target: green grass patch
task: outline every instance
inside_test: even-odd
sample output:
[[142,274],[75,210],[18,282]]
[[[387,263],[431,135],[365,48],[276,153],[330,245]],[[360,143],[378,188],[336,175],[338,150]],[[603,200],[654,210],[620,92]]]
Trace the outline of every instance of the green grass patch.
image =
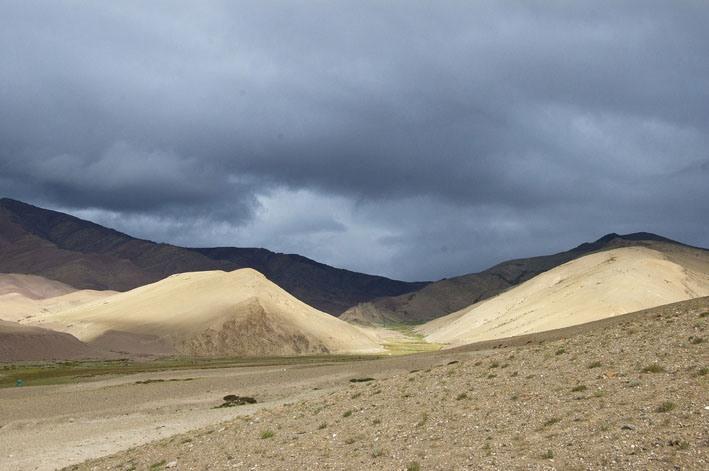
[[[198,369],[206,369],[247,367],[304,365],[322,363],[362,361],[380,357],[376,355],[309,355],[294,357],[208,357],[172,356],[145,361],[135,361],[127,359],[107,360],[47,361],[33,362],[19,362],[0,366],[0,388],[15,387],[18,380],[22,380],[23,387],[45,385],[70,384],[91,381],[98,377],[117,375]],[[148,384],[160,380],[146,380],[140,384]],[[193,378],[179,380],[175,379],[166,381],[187,381]]]
[[647,366],[642,369],[642,372],[647,373],[660,373],[665,372],[665,368],[658,364],[654,363],[652,364]]

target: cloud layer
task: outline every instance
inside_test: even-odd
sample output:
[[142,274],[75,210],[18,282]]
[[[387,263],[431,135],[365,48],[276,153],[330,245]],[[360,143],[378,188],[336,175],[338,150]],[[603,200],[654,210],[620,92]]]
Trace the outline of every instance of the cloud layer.
[[708,246],[709,185],[709,6],[701,2],[520,2],[370,2],[292,1],[125,2],[109,5],[80,1],[36,2],[5,0],[0,25],[0,182],[3,195],[70,212],[145,238],[187,245],[263,246],[276,251],[296,252],[338,266],[405,279],[433,279],[480,270],[505,259],[564,250],[608,232],[651,231],[695,245]]

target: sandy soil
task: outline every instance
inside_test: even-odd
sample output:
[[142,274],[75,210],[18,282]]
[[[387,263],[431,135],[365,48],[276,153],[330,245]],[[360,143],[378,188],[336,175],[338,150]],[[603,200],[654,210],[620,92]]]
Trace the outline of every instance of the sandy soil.
[[688,299],[709,295],[709,264],[701,271],[676,263],[660,252],[642,247],[628,247],[591,254],[552,269],[502,294],[449,315],[426,323],[417,329],[431,342],[458,345],[555,329]]

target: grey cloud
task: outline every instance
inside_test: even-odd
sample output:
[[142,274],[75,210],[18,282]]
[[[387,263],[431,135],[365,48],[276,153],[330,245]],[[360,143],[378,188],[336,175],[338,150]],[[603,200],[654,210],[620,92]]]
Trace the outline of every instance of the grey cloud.
[[[481,269],[506,257],[560,250],[611,231],[650,230],[697,245],[708,245],[701,215],[709,196],[705,182],[709,143],[709,8],[704,2],[614,1],[560,2],[495,2],[290,2],[227,1],[191,2],[5,2],[0,27],[0,179],[5,195],[92,215],[126,230],[138,228],[143,236],[191,245],[240,245],[243,240],[277,250],[299,251],[319,260],[395,276],[431,278]],[[293,208],[294,220],[275,224],[259,201],[288,206],[288,195],[310,192],[318,206]],[[363,250],[344,250],[349,243],[372,248],[372,257]]]

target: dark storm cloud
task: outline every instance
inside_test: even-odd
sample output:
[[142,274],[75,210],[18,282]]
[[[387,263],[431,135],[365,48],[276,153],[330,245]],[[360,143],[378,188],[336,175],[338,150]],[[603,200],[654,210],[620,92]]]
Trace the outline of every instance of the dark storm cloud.
[[187,245],[262,245],[275,250],[299,252],[330,264],[406,278],[434,278],[478,270],[504,259],[562,250],[609,232],[653,231],[697,245],[708,245],[706,224],[709,172],[709,7],[703,2],[534,2],[336,2],[315,0],[300,2],[56,2],[4,1],[0,25],[0,182],[5,195],[78,213],[140,236]]

